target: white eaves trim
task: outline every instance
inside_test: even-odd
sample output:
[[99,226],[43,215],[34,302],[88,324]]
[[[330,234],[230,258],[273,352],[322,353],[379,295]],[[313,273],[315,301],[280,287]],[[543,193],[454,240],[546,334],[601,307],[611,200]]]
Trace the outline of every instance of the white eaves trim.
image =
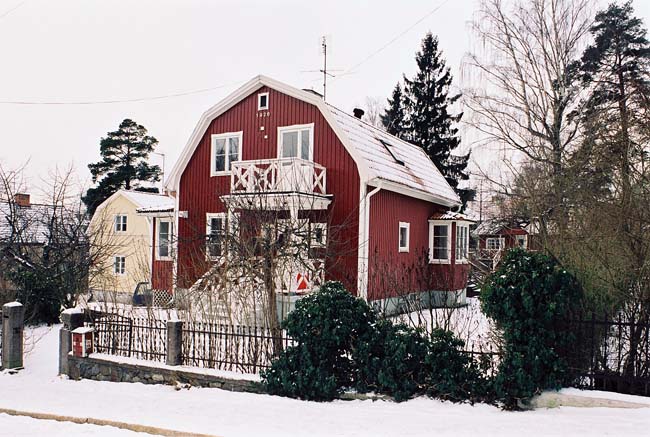
[[361,184],[365,183],[371,176],[365,162],[356,151],[347,137],[334,118],[325,102],[319,97],[311,93],[303,91],[262,75],[258,75],[243,85],[217,104],[202,114],[178,160],[173,167],[165,185],[170,190],[179,191],[180,178],[189,161],[197,148],[201,139],[212,121],[217,117],[224,113],[250,94],[265,86],[287,95],[316,106],[351,156],[359,171]]
[[377,178],[375,178],[368,181],[368,184],[374,186],[381,184],[381,188],[390,191],[400,194],[438,204],[448,207],[456,207],[460,205],[460,202],[453,201],[445,197],[439,196],[420,190],[408,187],[398,183]]

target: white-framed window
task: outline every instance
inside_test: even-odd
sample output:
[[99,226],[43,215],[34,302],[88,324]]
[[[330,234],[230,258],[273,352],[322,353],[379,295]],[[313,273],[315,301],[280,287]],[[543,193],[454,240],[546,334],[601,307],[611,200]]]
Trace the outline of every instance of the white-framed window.
[[430,263],[446,264],[450,263],[451,253],[451,227],[449,222],[441,221],[429,221],[429,249]]
[[208,213],[206,216],[206,257],[209,259],[214,259],[223,255],[223,249],[226,226],[226,213]]
[[121,255],[116,255],[118,256],[114,256],[114,262],[113,266],[115,275],[125,275],[126,273],[126,257]]
[[491,237],[486,239],[486,249],[492,251],[497,251],[503,248],[504,244],[504,239],[499,237]]
[[458,223],[456,227],[456,251],[455,255],[456,263],[466,263],[468,259],[469,245],[469,225],[463,224]]
[[310,222],[310,246],[319,248],[326,247],[327,241],[327,223],[319,222]]
[[157,237],[156,258],[159,260],[166,260],[171,258],[171,254],[173,227],[171,219],[167,219],[159,218],[157,225]]
[[398,239],[399,240],[398,247],[399,252],[409,252],[410,227],[410,223],[406,222],[399,222]]
[[526,249],[527,249],[527,235],[517,235],[516,238],[517,243],[519,248]]
[[211,135],[211,168],[210,172],[211,176],[221,175],[230,172],[231,164],[241,159],[241,151],[242,145],[243,131],[229,133],[217,134]]
[[114,231],[117,232],[126,232],[127,230],[127,215],[121,214],[117,214],[119,215],[115,215],[114,224]]
[[278,154],[279,158],[301,158],[309,161],[313,161],[313,135],[314,123],[310,124],[278,127]]
[[263,92],[265,93],[260,93],[257,95],[258,99],[258,111],[261,110],[268,110],[269,108],[269,93],[267,92]]

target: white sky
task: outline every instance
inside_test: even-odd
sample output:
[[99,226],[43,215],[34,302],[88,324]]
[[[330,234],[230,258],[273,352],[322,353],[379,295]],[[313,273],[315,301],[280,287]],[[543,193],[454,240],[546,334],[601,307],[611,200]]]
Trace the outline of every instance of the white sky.
[[[320,35],[331,35],[328,60],[329,69],[349,69],[359,63],[439,6],[441,7],[352,73],[329,83],[327,101],[345,110],[362,105],[367,96],[386,98],[403,73],[410,75],[415,71],[414,54],[428,29],[438,36],[457,83],[461,87],[460,62],[472,43],[468,28],[477,0],[360,0],[295,1],[287,0],[246,0],[240,1],[170,0],[0,0],[0,102],[13,101],[69,102],[126,99],[173,94],[220,86],[224,87],[204,93],[146,102],[91,105],[19,105],[0,103],[0,163],[7,169],[29,161],[26,180],[34,192],[49,169],[73,164],[82,179],[89,180],[88,163],[99,160],[99,139],[128,117],[138,122],[160,141],[157,151],[166,154],[166,171],[170,170],[202,112],[256,74],[264,74],[297,87],[321,89],[321,75],[302,71],[321,69]],[[650,0],[634,0],[637,15],[650,22]],[[162,158],[153,155],[151,161],[159,164]]]

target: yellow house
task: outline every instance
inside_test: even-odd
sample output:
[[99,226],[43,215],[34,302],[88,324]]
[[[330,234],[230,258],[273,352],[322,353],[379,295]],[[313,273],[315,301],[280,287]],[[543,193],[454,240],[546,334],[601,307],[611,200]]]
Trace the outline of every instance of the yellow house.
[[89,236],[96,267],[90,276],[90,290],[95,299],[128,303],[139,282],[150,282],[152,257],[152,216],[138,214],[138,210],[143,211],[158,210],[173,213],[174,199],[165,195],[127,190],[119,190],[111,196],[96,209],[89,226]]

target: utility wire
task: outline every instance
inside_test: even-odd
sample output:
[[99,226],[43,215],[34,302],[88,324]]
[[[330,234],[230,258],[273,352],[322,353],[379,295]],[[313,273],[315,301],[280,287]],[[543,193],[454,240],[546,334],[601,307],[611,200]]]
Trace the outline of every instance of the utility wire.
[[15,6],[11,8],[0,14],[0,20],[4,18],[10,14],[12,12],[24,5],[28,0],[23,0],[23,1],[19,3]]
[[450,0],[443,0],[440,4],[419,19],[405,30],[401,32],[381,47],[370,54],[365,58],[342,73],[337,75],[330,83],[334,82],[340,78],[352,73],[359,67],[383,51],[402,37],[445,5]]
[[97,105],[108,104],[127,103],[151,101],[161,100],[178,97],[206,93],[240,83],[242,81],[238,81],[213,87],[183,92],[173,93],[164,95],[145,97],[119,99],[103,100],[73,101],[38,101],[16,100],[0,100],[0,104],[15,105]]

